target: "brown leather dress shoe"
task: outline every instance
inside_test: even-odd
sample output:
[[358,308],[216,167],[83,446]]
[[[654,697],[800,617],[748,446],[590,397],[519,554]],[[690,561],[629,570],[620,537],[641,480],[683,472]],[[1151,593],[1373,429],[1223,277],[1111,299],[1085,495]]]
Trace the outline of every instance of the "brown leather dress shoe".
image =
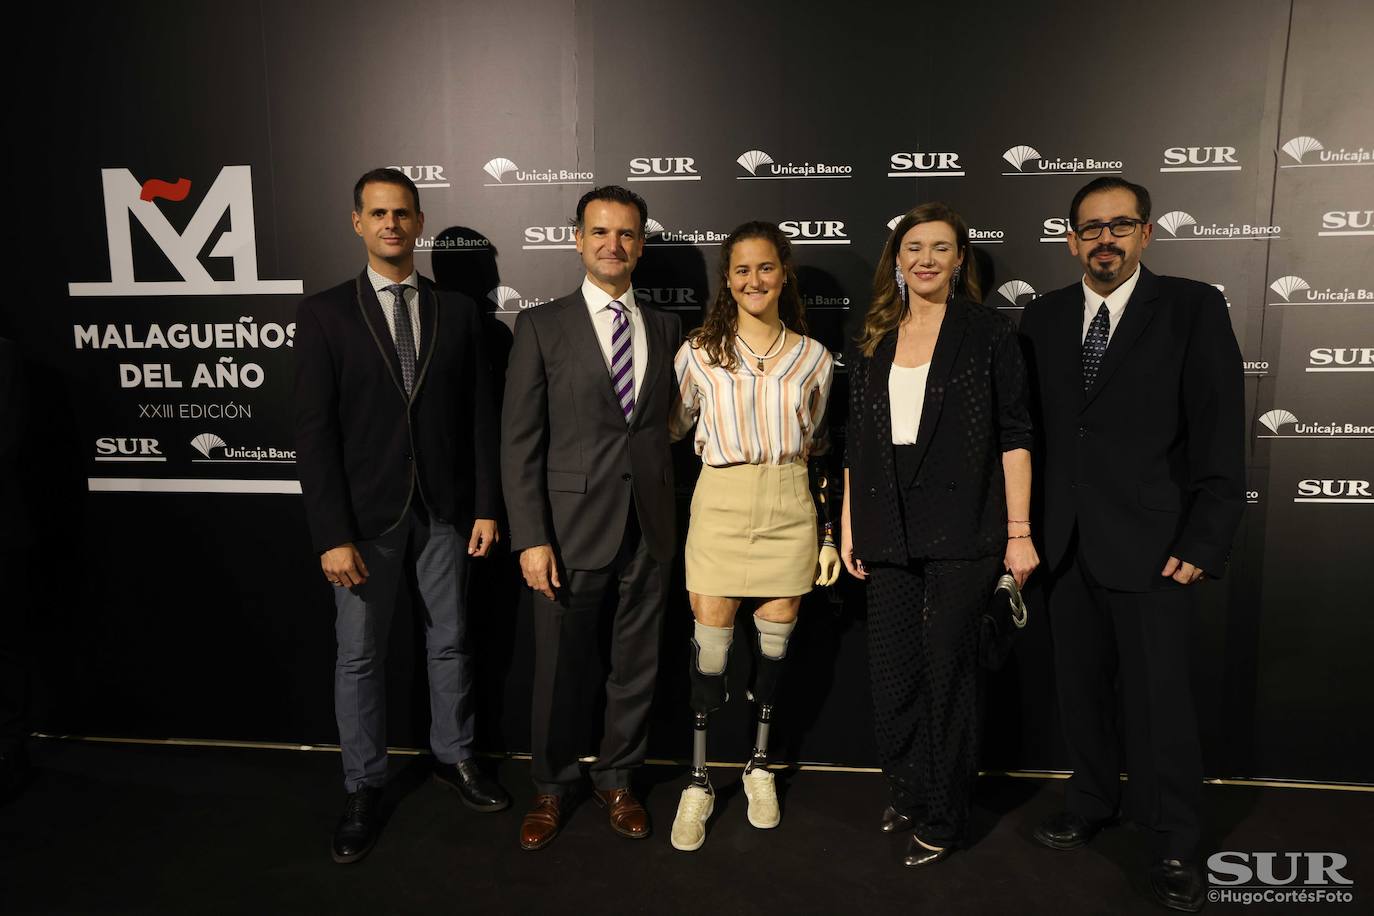
[[541,794],[535,796],[531,808],[524,817],[521,825],[520,844],[523,849],[530,850],[539,849],[548,844],[557,834],[561,826],[561,799],[554,795]]
[[607,790],[596,790],[594,797],[599,805],[608,809],[610,826],[618,833],[628,838],[639,839],[647,837],[651,831],[647,811],[627,787]]

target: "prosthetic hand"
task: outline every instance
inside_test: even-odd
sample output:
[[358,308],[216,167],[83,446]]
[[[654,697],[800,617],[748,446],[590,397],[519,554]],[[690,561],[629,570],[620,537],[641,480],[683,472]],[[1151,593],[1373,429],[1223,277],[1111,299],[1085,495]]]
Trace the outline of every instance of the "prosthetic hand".
[[819,558],[819,574],[815,582],[816,586],[831,586],[839,579],[841,564],[838,549],[831,543],[827,543],[820,549]]
[[835,522],[831,479],[822,456],[813,456],[809,463],[809,474],[814,500],[816,504],[818,525],[822,533],[817,577],[814,583],[818,586],[831,586],[838,580],[841,564],[834,533]]

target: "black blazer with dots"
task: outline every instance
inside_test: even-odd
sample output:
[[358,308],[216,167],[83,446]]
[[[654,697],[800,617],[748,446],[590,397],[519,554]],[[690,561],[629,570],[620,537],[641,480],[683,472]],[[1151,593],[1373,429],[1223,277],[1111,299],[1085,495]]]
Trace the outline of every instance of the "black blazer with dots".
[[[1003,452],[1031,447],[1032,432],[1028,409],[1026,371],[1015,326],[997,310],[959,298],[949,304],[933,353],[909,479],[899,479],[891,437],[891,411],[888,384],[897,341],[896,329],[882,340],[870,358],[857,353],[850,357],[850,405],[845,458],[849,475],[851,528],[855,556],[867,563],[906,563],[910,558],[967,559],[1002,555],[1006,545],[1005,485],[1001,459]],[[903,520],[903,503],[912,516],[911,537]]]

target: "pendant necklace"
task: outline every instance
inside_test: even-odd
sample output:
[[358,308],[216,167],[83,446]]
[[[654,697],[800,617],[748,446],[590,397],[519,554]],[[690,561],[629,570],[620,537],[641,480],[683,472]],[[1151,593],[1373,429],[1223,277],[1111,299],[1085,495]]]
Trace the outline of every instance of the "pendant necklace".
[[777,346],[779,351],[786,332],[785,324],[763,355],[756,353],[744,338],[737,333],[737,339],[756,360],[757,370],[762,374],[765,370],[764,361],[777,355],[773,348]]

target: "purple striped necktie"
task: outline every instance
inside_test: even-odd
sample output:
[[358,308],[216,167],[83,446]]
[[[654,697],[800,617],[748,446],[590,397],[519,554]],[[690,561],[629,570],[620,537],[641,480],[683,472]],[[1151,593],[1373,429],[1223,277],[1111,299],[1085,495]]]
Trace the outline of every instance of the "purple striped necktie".
[[608,307],[614,312],[611,348],[611,378],[625,418],[628,423],[634,409],[634,371],[630,322],[624,305],[619,300],[612,300]]

